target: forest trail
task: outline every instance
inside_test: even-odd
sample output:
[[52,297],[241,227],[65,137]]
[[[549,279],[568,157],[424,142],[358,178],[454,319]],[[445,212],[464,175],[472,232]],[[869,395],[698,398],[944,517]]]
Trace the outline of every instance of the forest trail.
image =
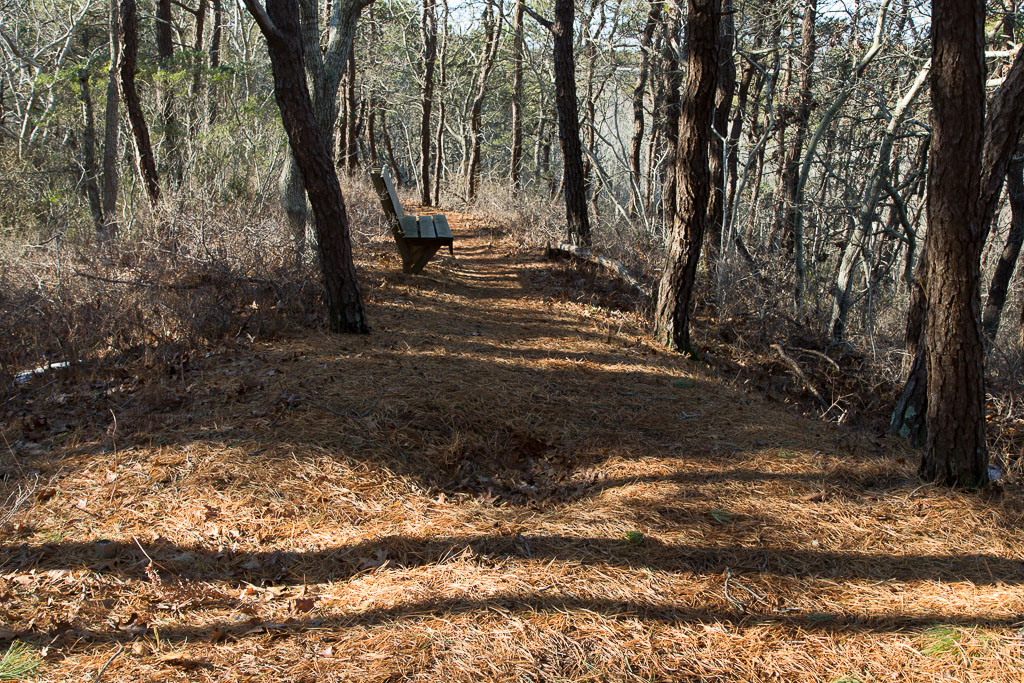
[[490,234],[482,218],[448,214],[456,237],[456,256],[439,258],[420,276],[401,275],[396,255],[361,264],[371,335],[345,338],[315,331],[283,340],[216,349],[208,356],[149,370],[145,379],[38,394],[53,433],[18,436],[19,476],[41,473],[32,506],[0,536],[0,629],[49,648],[42,678],[56,681],[89,678],[125,643],[102,680],[457,681],[740,681],[1016,680],[1020,673],[1020,615],[1024,613],[1024,545],[1019,532],[1024,499],[1015,489],[994,500],[921,486],[902,446],[805,419],[735,388],[708,368],[657,348],[622,303],[625,295],[600,278],[589,283],[592,304],[568,299],[573,270]]

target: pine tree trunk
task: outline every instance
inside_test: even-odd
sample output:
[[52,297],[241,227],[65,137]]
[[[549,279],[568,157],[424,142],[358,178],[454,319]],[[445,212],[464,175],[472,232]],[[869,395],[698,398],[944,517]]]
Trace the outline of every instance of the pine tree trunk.
[[521,170],[523,154],[523,100],[524,96],[523,75],[524,25],[524,13],[523,4],[525,0],[516,0],[514,15],[512,109],[512,140],[510,166],[510,181],[513,194],[518,194],[521,188]]
[[[266,13],[273,27],[260,26],[266,36],[273,71],[275,96],[295,159],[312,206],[330,328],[333,332],[364,333],[368,331],[352,257],[348,218],[335,167],[329,149],[329,138],[323,135],[306,84],[302,41],[300,35],[298,6],[295,0],[269,0]],[[256,0],[246,0],[246,4],[254,14]]]
[[111,0],[108,20],[110,44],[110,64],[108,72],[104,118],[104,133],[102,167],[102,208],[104,220],[103,236],[108,237],[116,232],[117,224],[116,214],[118,187],[118,171],[117,167],[119,126],[120,121],[119,110],[120,99],[118,89],[119,33],[118,3]]
[[573,0],[555,0],[553,31],[554,37],[554,48],[555,96],[558,118],[559,138],[563,160],[563,192],[566,209],[567,231],[567,241],[577,246],[590,246],[590,231],[580,138],[573,47],[573,33],[575,12]]
[[135,83],[138,49],[138,21],[136,0],[121,0],[120,6],[119,87],[128,115],[129,123],[135,142],[136,164],[151,205],[156,207],[160,199],[160,186],[148,128],[145,119]]
[[933,49],[931,166],[929,170],[927,209],[928,219],[925,335],[928,391],[926,448],[919,471],[925,480],[951,486],[974,487],[986,484],[988,456],[985,439],[983,344],[980,322],[980,256],[985,238],[979,208],[985,101],[985,67],[983,47],[985,9],[983,0],[934,0],[932,14]]
[[82,155],[82,163],[84,172],[83,183],[90,209],[97,232],[102,235],[105,229],[104,216],[97,179],[99,175],[96,160],[95,121],[88,71],[80,68],[78,75],[83,116]]
[[1016,266],[1024,239],[1024,155],[1024,145],[1018,148],[1018,156],[1010,163],[1006,176],[1007,191],[1011,213],[1011,221],[1008,234],[989,287],[982,320],[983,332],[988,339],[994,339],[998,330],[1011,276]]
[[423,40],[423,84],[421,96],[420,157],[421,168],[420,175],[420,200],[422,205],[429,205],[431,201],[431,161],[430,157],[431,143],[431,119],[433,104],[434,80],[437,46],[437,28],[434,7],[434,0],[423,0],[421,32]]
[[658,340],[674,350],[692,352],[689,325],[697,267],[708,221],[708,204],[711,186],[708,158],[719,62],[718,55],[720,0],[688,0],[688,67],[679,120],[679,135],[675,164],[676,216],[668,237],[668,250],[665,269],[659,283],[655,320],[655,334]]

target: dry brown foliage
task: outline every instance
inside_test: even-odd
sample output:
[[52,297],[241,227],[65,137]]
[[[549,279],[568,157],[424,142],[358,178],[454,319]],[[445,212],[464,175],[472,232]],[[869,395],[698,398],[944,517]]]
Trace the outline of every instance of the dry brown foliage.
[[[604,276],[549,262],[517,240],[500,239],[488,220],[449,214],[458,239],[455,258],[443,257],[420,276],[404,276],[383,234],[367,227],[358,252],[373,334],[343,338],[304,328],[251,342],[245,335],[204,335],[203,351],[155,362],[151,355],[39,374],[4,402],[0,498],[32,479],[39,483],[0,533],[0,639],[18,638],[40,648],[42,681],[91,680],[107,664],[102,681],[874,681],[1020,681],[1024,604],[1024,492],[1013,484],[985,495],[956,493],[921,485],[914,475],[914,455],[898,442],[805,417],[735,385],[729,375],[655,347],[624,292]],[[580,279],[592,289],[580,300]]]

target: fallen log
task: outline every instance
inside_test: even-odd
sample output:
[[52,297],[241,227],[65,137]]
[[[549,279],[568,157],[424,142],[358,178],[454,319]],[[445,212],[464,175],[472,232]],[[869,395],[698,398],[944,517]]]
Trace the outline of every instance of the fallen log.
[[560,243],[554,247],[549,244],[547,248],[547,258],[553,258],[558,257],[579,259],[593,264],[606,270],[617,276],[631,288],[642,296],[646,301],[652,298],[651,291],[622,264],[614,259],[595,253],[589,248],[581,247],[568,243]]

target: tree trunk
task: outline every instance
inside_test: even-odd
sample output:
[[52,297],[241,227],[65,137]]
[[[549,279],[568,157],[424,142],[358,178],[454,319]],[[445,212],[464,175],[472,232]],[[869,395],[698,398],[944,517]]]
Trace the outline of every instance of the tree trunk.
[[468,157],[467,172],[467,200],[472,201],[477,195],[478,176],[482,152],[482,110],[487,91],[487,80],[496,60],[501,28],[501,14],[496,9],[492,0],[488,0],[484,13],[483,20],[485,38],[481,53],[480,68],[477,75],[475,94],[470,108]]
[[78,76],[83,115],[82,153],[83,177],[83,183],[96,229],[102,235],[105,229],[104,217],[97,179],[99,174],[96,161],[95,120],[90,88],[88,71],[84,69],[79,69]]
[[445,128],[447,120],[447,109],[446,100],[443,95],[447,87],[447,64],[449,29],[449,10],[447,0],[441,0],[442,10],[442,34],[440,48],[438,57],[439,65],[438,84],[441,95],[438,99],[438,117],[435,136],[435,153],[432,194],[432,206],[441,207],[441,185],[444,175],[445,145]]
[[679,45],[680,21],[678,6],[669,12],[664,25],[665,34],[662,53],[664,84],[662,90],[660,135],[664,138],[667,151],[663,166],[662,197],[665,230],[667,234],[673,230],[676,222],[677,200],[676,184],[677,180],[676,163],[680,116],[680,91],[682,87],[682,72],[679,62]]
[[708,216],[707,250],[706,259],[713,281],[717,281],[717,273],[722,237],[725,195],[727,182],[725,171],[725,143],[736,82],[736,73],[733,55],[735,33],[732,0],[723,0],[723,14],[720,24],[721,35],[718,44],[718,69],[715,108],[712,125],[713,131],[710,139],[709,166],[712,190],[709,200]]
[[[170,85],[160,89],[160,126],[163,130],[163,142],[162,146],[165,168],[175,185],[180,185],[183,175],[183,165],[179,143],[180,135],[180,127],[174,111],[174,96]],[[155,29],[158,64],[161,71],[167,71],[170,67],[174,52],[172,33],[172,19],[171,0],[157,0]]]
[[983,0],[934,0],[932,14],[933,53],[932,58],[932,135],[927,204],[928,224],[927,243],[928,277],[925,291],[928,304],[925,319],[928,392],[926,448],[919,471],[925,480],[951,486],[974,487],[986,484],[988,456],[985,439],[983,343],[980,322],[980,254],[985,240],[980,211],[985,91],[985,67],[983,47],[985,9]]
[[991,340],[995,338],[1003,309],[1011,276],[1016,266],[1024,239],[1024,145],[1018,148],[1018,156],[1010,163],[1006,176],[1007,191],[1011,213],[1011,222],[1008,234],[989,287],[982,320],[982,328],[986,337]]
[[523,4],[525,0],[516,0],[514,15],[512,110],[512,139],[510,169],[510,181],[513,194],[518,194],[521,188],[521,170],[523,154],[523,94],[524,13]]
[[796,109],[793,114],[794,132],[785,155],[782,183],[783,201],[779,227],[785,231],[787,247],[791,248],[795,260],[796,274],[794,285],[794,299],[798,308],[802,307],[804,274],[803,239],[799,214],[803,211],[799,203],[798,186],[801,155],[808,130],[811,107],[813,102],[812,77],[816,46],[816,34],[815,27],[817,0],[808,0],[804,6],[804,14],[801,32],[801,50],[799,76],[799,90]]
[[118,156],[119,114],[118,72],[119,50],[119,20],[117,3],[111,0],[109,14],[110,62],[106,94],[106,102],[104,116],[104,134],[102,168],[103,172],[102,185],[102,208],[104,220],[103,236],[110,236],[116,231],[117,223],[116,210],[117,206],[118,178],[117,160]]
[[421,32],[423,40],[423,84],[421,96],[420,155],[421,168],[420,177],[420,203],[428,206],[431,202],[431,186],[430,182],[431,162],[430,156],[431,144],[431,121],[434,87],[434,75],[437,47],[437,27],[433,0],[423,0]]
[[265,15],[257,0],[246,0],[246,5],[259,22],[266,38],[274,76],[274,91],[288,139],[312,205],[330,328],[333,332],[364,333],[368,330],[353,262],[347,213],[327,138],[322,133],[306,84],[297,0],[269,0]]
[[138,49],[138,21],[136,0],[120,0],[120,30],[119,88],[127,110],[129,123],[135,141],[136,165],[152,207],[156,207],[160,199],[160,187],[148,127],[146,123],[135,83],[135,79]]
[[658,340],[674,350],[692,352],[689,328],[689,318],[698,263],[708,220],[708,203],[711,186],[708,159],[717,80],[720,0],[688,0],[688,69],[681,108],[675,171],[676,179],[676,217],[668,237],[668,251],[665,269],[660,280],[656,308],[655,333]]
[[554,40],[553,56],[555,91],[559,138],[563,160],[563,171],[562,186],[566,210],[567,232],[567,241],[577,246],[590,246],[590,230],[580,137],[573,48],[573,36],[575,12],[573,0],[555,0],[553,23],[539,18],[531,9],[527,11],[552,32]]
[[348,115],[345,120],[346,128],[345,164],[349,176],[354,176],[358,167],[358,124],[359,120],[356,93],[356,61],[354,45],[350,45],[346,79],[346,108]]
[[[330,10],[329,28],[326,49],[321,49],[318,10],[315,0],[299,0],[302,26],[301,37],[303,44],[305,73],[309,83],[315,117],[323,139],[330,140],[338,114],[338,92],[342,77],[346,70],[360,12],[374,0],[333,0]],[[293,151],[289,150],[279,183],[282,204],[295,241],[296,251],[301,254],[304,248],[307,219],[306,193]],[[328,146],[327,154],[333,159],[333,148]]]
[[632,93],[633,123],[633,131],[630,144],[630,164],[631,182],[629,212],[635,217],[640,211],[643,201],[641,186],[641,152],[645,127],[644,102],[650,70],[652,42],[655,30],[661,21],[663,0],[649,0],[649,8],[647,18],[639,39],[640,62],[637,80]]

